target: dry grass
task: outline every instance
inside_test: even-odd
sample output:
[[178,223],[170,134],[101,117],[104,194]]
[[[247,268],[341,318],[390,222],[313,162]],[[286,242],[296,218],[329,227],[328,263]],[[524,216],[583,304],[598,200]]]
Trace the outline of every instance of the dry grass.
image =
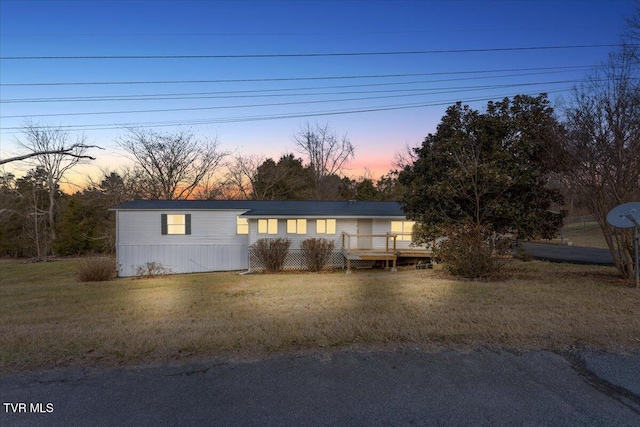
[[104,256],[97,256],[93,257],[82,258],[78,263],[77,268],[77,277],[80,282],[90,282],[107,281],[113,279],[117,274],[117,267],[115,259],[116,258]]
[[617,279],[613,268],[576,266],[538,262],[512,262],[506,268],[511,278],[501,282],[481,282],[453,280],[440,270],[407,270],[394,273],[380,271],[358,272],[348,276],[342,273],[262,275],[241,276],[230,273],[180,275],[147,280],[120,279],[97,283],[77,283],[75,276],[75,260],[25,265],[14,262],[0,263],[0,367],[3,372],[69,365],[95,366],[180,361],[200,357],[257,356],[279,352],[315,350],[355,346],[360,348],[406,346],[425,348],[495,346],[528,349],[556,349],[568,346],[588,346],[612,350],[640,348],[640,291]]
[[564,238],[572,242],[573,246],[578,246],[600,248],[608,249],[608,247],[604,238],[602,231],[596,222],[588,222],[583,224],[581,223],[572,224],[564,227],[563,232]]

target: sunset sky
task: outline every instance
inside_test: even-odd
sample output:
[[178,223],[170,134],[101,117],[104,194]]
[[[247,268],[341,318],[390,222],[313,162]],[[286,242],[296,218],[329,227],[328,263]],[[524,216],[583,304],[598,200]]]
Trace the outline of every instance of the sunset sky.
[[429,132],[434,132],[447,106],[459,100],[481,109],[485,102],[519,94],[547,92],[553,101],[567,95],[619,42],[625,17],[633,11],[633,0],[504,0],[282,1],[199,1],[1,0],[0,5],[0,158],[21,153],[14,143],[26,121],[62,127],[73,133],[84,133],[89,142],[107,149],[93,152],[99,159],[78,172],[85,175],[97,173],[97,167],[115,168],[126,162],[115,141],[127,126],[148,126],[165,133],[185,128],[204,138],[217,137],[224,150],[275,157],[294,151],[292,136],[306,121],[327,123],[341,135],[346,133],[356,147],[356,157],[347,173],[357,178],[368,169],[374,179],[387,172],[394,155],[406,145],[417,146]]

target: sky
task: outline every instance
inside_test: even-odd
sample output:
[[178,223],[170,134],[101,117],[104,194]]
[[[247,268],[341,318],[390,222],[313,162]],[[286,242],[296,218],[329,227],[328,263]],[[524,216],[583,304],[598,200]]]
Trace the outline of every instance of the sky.
[[[346,173],[355,178],[366,175],[376,179],[390,170],[394,155],[408,146],[418,146],[427,134],[434,132],[447,107],[459,100],[481,110],[488,101],[521,94],[547,93],[554,103],[564,98],[618,45],[625,18],[633,12],[634,0],[348,0],[162,1],[140,0],[0,0],[0,158],[22,153],[15,142],[23,137],[19,131],[29,121],[37,125],[60,127],[75,136],[84,135],[89,143],[105,149],[92,151],[98,160],[80,169],[72,179],[80,184],[87,175],[99,175],[98,168],[116,169],[128,161],[116,141],[127,136],[127,127],[147,127],[159,132],[192,131],[199,139],[217,138],[222,149],[234,153],[263,155],[274,159],[296,150],[292,137],[306,123],[328,124],[339,136],[346,135],[357,148]],[[6,170],[18,174],[23,164],[11,164]]]

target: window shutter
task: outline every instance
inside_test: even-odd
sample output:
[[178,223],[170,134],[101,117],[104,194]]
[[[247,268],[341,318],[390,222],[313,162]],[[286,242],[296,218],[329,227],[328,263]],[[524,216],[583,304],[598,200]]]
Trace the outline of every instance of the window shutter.
[[185,217],[185,233],[186,235],[190,235],[191,233],[191,214],[186,214]]
[[168,234],[167,219],[167,214],[161,214],[161,233],[162,235],[166,235]]

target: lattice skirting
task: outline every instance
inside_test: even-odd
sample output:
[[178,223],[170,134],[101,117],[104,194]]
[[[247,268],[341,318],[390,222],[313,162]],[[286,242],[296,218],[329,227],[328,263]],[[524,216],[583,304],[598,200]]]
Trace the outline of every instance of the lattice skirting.
[[[285,259],[283,270],[306,270],[307,268],[304,259],[302,250],[290,250]],[[346,262],[341,252],[333,252],[330,256],[325,269],[341,269],[346,268]],[[266,269],[255,255],[254,251],[250,250],[249,267],[250,271],[262,271]],[[357,261],[351,261],[351,268],[355,269],[362,268],[370,268],[376,263],[374,261],[355,260]]]

